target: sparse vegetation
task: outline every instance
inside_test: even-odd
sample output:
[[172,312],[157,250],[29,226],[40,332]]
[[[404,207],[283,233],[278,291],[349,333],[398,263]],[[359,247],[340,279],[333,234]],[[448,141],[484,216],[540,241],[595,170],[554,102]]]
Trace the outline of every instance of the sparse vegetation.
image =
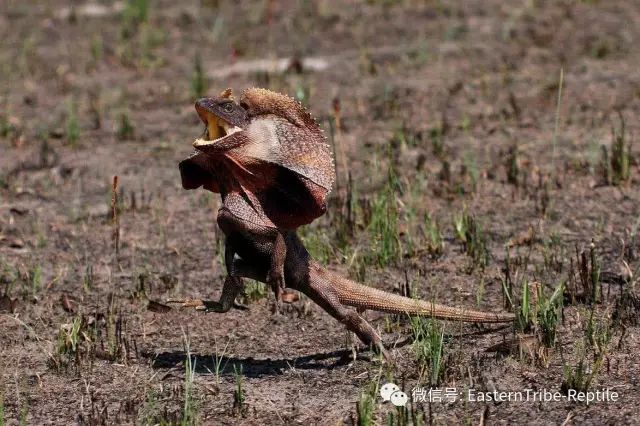
[[[0,1],[0,76],[0,424],[312,424],[389,425],[486,424],[533,419],[537,422],[623,424],[640,415],[636,385],[640,327],[640,159],[637,142],[640,69],[635,52],[640,35],[638,2],[475,2],[473,7],[449,0],[427,2],[389,0],[276,2],[110,0],[33,2]],[[217,301],[226,275],[224,234],[215,221],[221,194],[207,190],[183,191],[178,163],[192,152],[191,142],[203,131],[192,100],[232,87],[237,97],[248,86],[265,87],[301,100],[324,130],[335,159],[336,180],[326,202],[326,213],[298,232],[314,260],[338,274],[393,293],[468,309],[516,313],[515,324],[472,324],[367,312],[358,313],[376,329],[394,360],[384,363],[304,294],[275,314],[271,287],[248,279],[230,312],[220,315],[170,307],[164,301],[178,295]],[[484,390],[537,389],[595,391],[607,388],[620,392],[619,402],[582,406],[572,402],[531,404],[445,400],[446,388],[469,389]],[[442,392],[443,402],[416,401],[400,408],[380,398],[381,377],[409,394],[415,386]]]

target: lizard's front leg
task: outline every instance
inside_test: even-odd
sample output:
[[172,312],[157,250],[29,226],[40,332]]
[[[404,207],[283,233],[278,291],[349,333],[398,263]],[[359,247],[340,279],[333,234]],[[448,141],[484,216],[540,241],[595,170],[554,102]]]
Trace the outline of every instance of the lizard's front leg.
[[284,265],[286,258],[286,244],[282,234],[279,230],[275,230],[276,234],[274,241],[273,250],[271,254],[271,266],[267,276],[267,282],[271,287],[276,297],[276,302],[281,300],[285,285],[284,274]]
[[200,311],[209,312],[224,313],[229,311],[233,307],[240,309],[247,309],[244,306],[236,304],[235,300],[244,288],[244,284],[241,278],[235,274],[234,261],[235,252],[231,244],[227,241],[225,244],[225,263],[228,275],[225,279],[221,295],[219,301],[213,301],[197,299],[168,299],[166,303],[173,303],[178,304],[182,307],[192,307]]
[[[251,214],[253,221],[247,220],[240,217],[226,206],[218,212],[218,223],[222,230],[228,235],[234,233],[238,233],[244,234],[246,239],[251,241],[263,253],[270,258],[270,268],[266,275],[265,280],[271,287],[276,297],[276,301],[280,301],[282,297],[285,285],[284,272],[284,266],[286,258],[287,249],[283,234],[278,228],[265,224],[255,223],[262,218],[257,215]],[[239,206],[231,204],[231,208],[237,210],[240,208],[250,209],[249,204]]]

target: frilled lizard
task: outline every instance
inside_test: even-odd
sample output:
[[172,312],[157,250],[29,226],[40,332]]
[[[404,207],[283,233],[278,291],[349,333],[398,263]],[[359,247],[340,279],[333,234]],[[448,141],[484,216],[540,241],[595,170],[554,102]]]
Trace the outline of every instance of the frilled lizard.
[[225,208],[233,213],[254,239],[272,244],[270,268],[266,278],[279,300],[284,286],[284,261],[286,256],[285,233],[311,222],[326,212],[326,198],[334,182],[333,159],[320,127],[307,111],[296,101],[286,96],[263,89],[252,88],[243,92],[239,103],[235,102],[230,89],[223,91],[218,97],[198,99],[194,108],[206,126],[203,137],[196,140],[193,144],[197,151],[179,164],[184,188],[191,189],[201,187],[221,194]]
[[334,172],[331,154],[318,125],[301,104],[286,96],[263,89],[247,89],[236,104],[229,89],[216,98],[199,99],[196,103],[196,110],[207,127],[205,137],[194,141],[196,152],[179,164],[184,189],[204,188],[222,194],[223,206],[219,209],[217,221],[225,236],[225,262],[228,273],[219,302],[187,299],[171,299],[167,301],[207,311],[227,312],[243,288],[242,277],[270,283],[278,295],[282,276],[286,287],[302,292],[359,337],[363,342],[374,346],[387,356],[379,335],[359,314],[346,306],[399,314],[423,315],[446,320],[495,323],[512,322],[515,315],[507,313],[493,313],[450,307],[389,293],[354,282],[329,271],[311,258],[295,231],[296,227],[309,223],[326,211],[325,200],[333,182]]

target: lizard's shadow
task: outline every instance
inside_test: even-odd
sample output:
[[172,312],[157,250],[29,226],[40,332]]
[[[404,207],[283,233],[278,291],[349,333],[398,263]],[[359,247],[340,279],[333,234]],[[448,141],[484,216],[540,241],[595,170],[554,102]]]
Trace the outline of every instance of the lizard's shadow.
[[[312,354],[304,356],[278,359],[256,359],[252,357],[245,358],[221,356],[214,354],[191,354],[192,364],[198,374],[214,374],[219,365],[219,376],[235,375],[234,366],[238,371],[241,366],[244,377],[257,378],[264,376],[282,375],[284,371],[293,369],[308,370],[328,370],[349,364],[353,359],[353,352],[346,349],[327,352]],[[178,368],[183,369],[186,356],[185,351],[171,351],[173,352],[150,353],[142,353],[143,357],[151,359],[151,367],[155,369],[173,369]],[[371,361],[370,357],[358,351],[357,360]]]

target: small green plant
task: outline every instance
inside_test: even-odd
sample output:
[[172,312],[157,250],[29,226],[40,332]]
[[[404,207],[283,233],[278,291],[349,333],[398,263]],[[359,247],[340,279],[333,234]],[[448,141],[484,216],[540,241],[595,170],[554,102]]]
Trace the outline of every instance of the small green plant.
[[536,310],[537,326],[541,342],[545,347],[550,348],[554,347],[556,342],[557,329],[559,317],[559,312],[562,307],[564,287],[564,283],[560,283],[553,292],[550,297],[546,297],[542,285],[538,286],[537,305]]
[[427,213],[425,215],[424,226],[422,227],[424,238],[425,236],[427,251],[432,258],[439,258],[443,254],[444,250],[444,243],[440,229],[438,224],[436,220],[434,219]]
[[465,155],[464,158],[462,170],[462,174],[468,176],[470,180],[471,186],[471,192],[476,192],[477,188],[477,184],[480,176],[480,174],[477,162],[477,155],[469,150]]
[[370,257],[379,264],[380,267],[385,267],[395,262],[399,262],[402,257],[402,248],[400,240],[398,227],[399,215],[399,205],[396,194],[399,189],[399,184],[394,167],[390,165],[387,172],[387,178],[385,186],[376,195],[371,204],[371,220],[369,224],[369,229],[373,242],[370,249]]
[[90,263],[88,261],[85,265],[83,276],[83,288],[85,292],[89,292],[93,286],[94,277],[93,270],[93,265]]
[[245,397],[245,391],[243,387],[243,370],[242,365],[239,366],[234,364],[234,374],[236,386],[235,386],[233,398],[233,407],[235,412],[239,415],[244,415],[246,410]]
[[376,380],[369,384],[360,394],[359,399],[356,404],[356,410],[358,426],[369,426],[374,424],[375,412],[374,408],[377,396],[378,396],[378,381]]
[[195,99],[200,98],[204,96],[207,90],[207,83],[205,75],[203,70],[201,58],[199,53],[196,53],[194,60],[194,70],[191,79],[191,87],[192,97]]
[[629,181],[630,177],[631,155],[631,147],[626,137],[625,121],[621,113],[619,113],[620,119],[620,128],[618,132],[612,127],[611,133],[612,135],[612,141],[610,155],[606,146],[602,146],[602,163],[603,176],[606,183],[610,185],[620,185]]
[[145,392],[145,398],[143,406],[138,413],[138,424],[146,426],[152,426],[158,424],[163,424],[159,416],[159,412],[157,402],[157,395],[155,391],[151,389]]
[[4,399],[4,395],[2,394],[0,394],[0,426],[4,426],[5,424],[5,414]]
[[429,374],[430,385],[435,386],[439,385],[444,374],[443,346],[444,340],[444,328],[437,320],[423,317],[416,316],[411,318],[412,333],[414,337],[413,347],[421,367],[421,377],[428,368]]
[[245,286],[243,294],[244,303],[252,303],[260,300],[268,296],[268,288],[266,284],[254,280],[250,280]]
[[213,356],[214,364],[214,373],[216,378],[216,382],[220,384],[220,373],[226,366],[226,361],[223,367],[222,363],[225,359],[225,354],[231,339],[228,340],[224,348],[221,353],[219,352],[217,342],[214,337],[214,348],[215,352]]
[[[594,309],[592,308],[590,317],[586,325],[585,336],[578,344],[577,350],[578,354],[578,361],[574,368],[565,364],[564,369],[564,379],[561,385],[561,390],[566,393],[570,390],[575,390],[579,392],[584,392],[588,391],[593,381],[598,374],[605,360],[611,338],[611,330],[609,321],[596,322],[594,315]],[[587,358],[587,348],[591,348],[593,352],[593,361],[589,362]]]
[[134,139],[135,135],[135,128],[126,109],[122,109],[124,110],[119,111],[117,117],[117,122],[116,135],[119,140],[129,140]]
[[33,266],[29,273],[30,284],[31,290],[31,294],[34,295],[38,293],[42,288],[42,268],[40,264],[36,264],[38,265]]
[[185,365],[184,397],[184,402],[181,422],[179,423],[183,426],[194,425],[198,424],[198,407],[197,402],[195,399],[195,389],[194,382],[196,367],[196,360],[192,358],[190,351],[188,340],[185,339],[186,352]]
[[487,240],[482,227],[475,217],[468,213],[465,207],[462,214],[454,216],[454,220],[453,224],[456,237],[462,242],[466,253],[472,260],[472,270],[479,266],[482,270],[489,264],[490,254],[487,244]]
[[522,294],[520,303],[515,303],[516,301],[513,292],[513,288],[507,282],[507,280],[503,280],[502,284],[503,286],[503,292],[507,300],[507,305],[513,309],[516,316],[516,330],[523,333],[529,333],[533,329],[534,323],[534,316],[531,307],[531,295],[530,284],[525,280],[522,281]]
[[561,385],[561,389],[565,394],[570,390],[574,390],[578,392],[586,392],[589,388],[593,379],[597,373],[593,370],[589,371],[588,363],[583,355],[573,369],[568,365],[564,365],[563,370],[564,379]]
[[22,426],[26,426],[28,425],[27,418],[28,420],[29,407],[29,403],[28,398],[25,397],[21,404],[20,410],[20,414],[19,425]]
[[612,337],[612,330],[610,321],[606,319],[599,321],[595,314],[595,310],[592,305],[589,319],[587,322],[585,329],[585,337],[588,345],[592,350],[595,358],[606,352]]
[[357,403],[357,410],[358,426],[368,426],[373,424],[374,414],[375,397],[367,392],[362,392],[359,399]]
[[600,294],[601,263],[597,255],[595,243],[593,240],[590,245],[588,255],[584,250],[577,256],[577,260],[579,271],[579,279],[582,290],[582,295],[590,304],[596,304]]
[[80,365],[81,356],[87,351],[80,345],[81,341],[83,322],[82,317],[76,316],[71,324],[64,324],[59,328],[56,354],[50,354],[49,358],[51,366],[58,370],[68,367],[71,362],[75,362],[76,367]]
[[80,130],[78,122],[77,113],[77,105],[75,100],[72,97],[67,104],[67,111],[65,127],[65,135],[67,143],[72,146],[76,146],[77,143],[80,137]]

